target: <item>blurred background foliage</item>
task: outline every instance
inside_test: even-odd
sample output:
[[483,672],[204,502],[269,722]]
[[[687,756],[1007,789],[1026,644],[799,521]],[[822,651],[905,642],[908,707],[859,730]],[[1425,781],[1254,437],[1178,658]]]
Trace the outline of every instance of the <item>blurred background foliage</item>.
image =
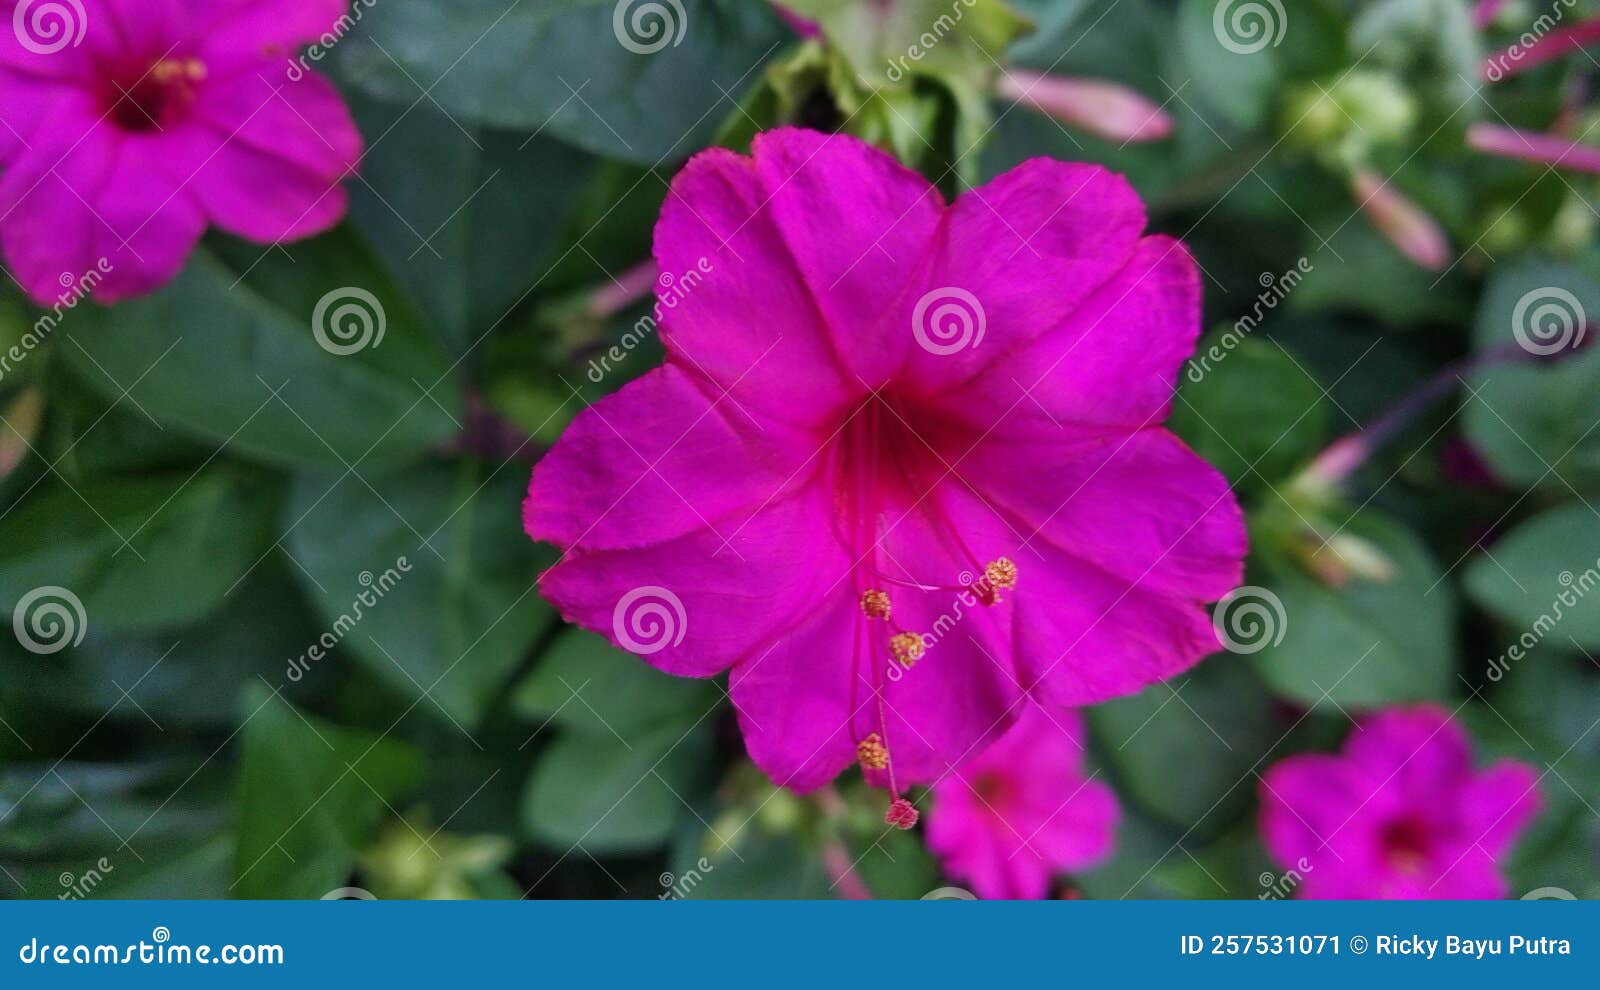
[[[1151,207],[1153,227],[1184,237],[1206,272],[1207,346],[1252,311],[1261,325],[1180,389],[1173,426],[1233,480],[1252,518],[1251,581],[1277,593],[1288,617],[1283,640],[1251,656],[1217,655],[1183,678],[1089,712],[1096,761],[1125,804],[1117,856],[1069,885],[1088,897],[1255,897],[1269,865],[1254,834],[1256,776],[1284,754],[1335,746],[1360,711],[1424,698],[1463,708],[1485,757],[1514,756],[1544,769],[1545,811],[1510,868],[1516,891],[1551,886],[1600,897],[1600,597],[1593,598],[1507,671],[1492,666],[1552,602],[1561,572],[1584,572],[1600,558],[1599,347],[1544,362],[1470,363],[1511,343],[1512,310],[1528,290],[1559,285],[1600,314],[1593,178],[1473,152],[1465,135],[1475,121],[1587,135],[1596,62],[1581,52],[1487,86],[1477,67],[1545,8],[1515,0],[1479,31],[1464,0],[1294,0],[1281,41],[1245,56],[1220,43],[1211,0],[984,0],[935,56],[890,69],[948,2],[909,0],[878,22],[869,3],[795,2],[824,32],[804,39],[753,0],[685,0],[681,43],[644,56],[616,43],[610,1],[414,0],[371,10],[324,64],[353,106],[368,142],[348,222],[317,240],[264,251],[213,233],[174,284],[142,301],[72,310],[42,349],[0,381],[0,601],[6,611],[41,584],[72,588],[89,617],[81,645],[41,658],[0,636],[0,894],[68,897],[94,873],[93,896],[314,897],[355,885],[382,897],[677,896],[692,872],[694,897],[830,896],[840,855],[878,896],[919,896],[942,882],[914,835],[887,831],[853,779],[810,799],[777,791],[745,762],[722,683],[673,680],[558,621],[532,586],[551,554],[522,537],[518,508],[530,465],[579,409],[660,361],[653,338],[595,377],[589,369],[647,310],[594,305],[595,294],[648,258],[652,223],[674,171],[696,150],[784,122],[848,130],[889,148],[952,195],[1036,155],[1101,162],[1129,175]],[[991,96],[1003,66],[1115,81],[1144,94],[1174,118],[1167,140],[1125,145]],[[1363,215],[1350,183],[1372,169],[1441,225],[1453,249],[1443,272],[1413,264]],[[370,290],[388,316],[383,346],[334,357],[307,332],[317,299],[343,285]],[[1443,398],[1400,424],[1351,478],[1319,485],[1304,472],[1318,453],[1443,376]],[[382,574],[401,576],[321,658],[304,659]],[[0,351],[20,338],[39,316],[12,293],[0,305]],[[1297,267],[1305,276],[1260,315],[1264,286]]]

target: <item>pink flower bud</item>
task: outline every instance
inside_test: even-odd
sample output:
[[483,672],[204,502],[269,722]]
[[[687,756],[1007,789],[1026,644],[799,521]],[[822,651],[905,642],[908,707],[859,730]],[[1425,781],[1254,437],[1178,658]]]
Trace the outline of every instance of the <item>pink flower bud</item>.
[[1003,74],[996,91],[1003,98],[1024,104],[1045,115],[1108,140],[1126,143],[1150,141],[1167,137],[1173,129],[1173,119],[1162,108],[1134,90],[1113,82],[1042,74],[1014,68]]
[[1468,127],[1467,142],[1473,149],[1496,156],[1512,158],[1583,172],[1600,174],[1600,148],[1579,143],[1555,134],[1542,134],[1494,124],[1474,123]]
[[1396,190],[1387,179],[1368,169],[1359,169],[1352,178],[1352,189],[1362,209],[1377,229],[1408,258],[1420,266],[1430,270],[1441,270],[1449,264],[1451,253],[1449,242],[1443,230],[1431,216]]

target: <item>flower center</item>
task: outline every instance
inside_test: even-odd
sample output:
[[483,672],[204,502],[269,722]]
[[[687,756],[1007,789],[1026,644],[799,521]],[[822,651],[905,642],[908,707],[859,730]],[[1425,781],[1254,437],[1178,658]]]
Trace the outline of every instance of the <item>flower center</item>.
[[[964,595],[970,605],[995,606],[1018,581],[1018,568],[1008,557],[981,558],[939,505],[935,489],[945,482],[951,467],[943,452],[968,449],[970,428],[884,393],[875,393],[853,409],[839,430],[833,469],[841,539],[855,558],[855,593],[859,606],[852,686],[852,712],[875,709],[872,730],[858,737],[858,759],[864,771],[887,785],[892,801],[885,822],[905,829],[914,826],[917,814],[900,794],[887,722],[884,694],[886,675],[898,679],[938,645],[922,632],[905,627],[895,616],[894,601],[916,595]],[[928,527],[929,535],[959,562],[953,569],[959,574],[909,575],[883,550],[882,539],[906,515],[917,515]],[[873,687],[874,703],[857,705],[854,697],[863,681]]]
[[1385,824],[1380,834],[1380,840],[1385,860],[1395,869],[1403,873],[1414,874],[1419,873],[1427,861],[1430,844],[1428,827],[1425,823],[1413,818],[1401,818]]
[[193,102],[200,84],[207,78],[207,67],[197,57],[163,59],[137,72],[110,77],[106,95],[107,115],[122,130],[138,133],[159,132],[182,119]]

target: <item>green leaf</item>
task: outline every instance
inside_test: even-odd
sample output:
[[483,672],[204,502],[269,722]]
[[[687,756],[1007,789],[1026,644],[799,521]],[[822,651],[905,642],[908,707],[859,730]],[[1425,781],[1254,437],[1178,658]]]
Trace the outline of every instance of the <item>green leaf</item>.
[[366,732],[337,726],[306,716],[258,683],[246,688],[239,807],[239,834],[232,896],[249,899],[317,898],[341,885],[390,804],[421,779],[421,757],[407,745]]
[[1585,270],[1566,263],[1529,259],[1495,267],[1478,312],[1474,336],[1480,349],[1524,345],[1550,352],[1550,359],[1492,366],[1475,375],[1463,417],[1467,433],[1499,476],[1508,481],[1570,495],[1573,486],[1582,491],[1600,486],[1600,430],[1594,430],[1594,398],[1600,391],[1600,348],[1588,347],[1574,354],[1567,346],[1595,333],[1589,322],[1600,316],[1600,282]]
[[682,725],[704,716],[722,695],[711,682],[666,675],[634,656],[617,649],[600,636],[575,628],[563,630],[532,674],[519,685],[511,700],[514,708],[522,717],[545,724],[551,723],[589,735],[607,737],[613,732],[629,737],[633,733],[668,721]]
[[[1284,734],[1272,699],[1245,661],[1222,654],[1207,661],[1185,677],[1149,688],[1138,695],[1089,708],[1089,721],[1129,795],[1165,821],[1181,828],[1195,827],[1213,831],[1233,818],[1252,801],[1256,787],[1252,773]],[[1182,774],[1173,774],[1174,766],[1186,768]]]
[[672,834],[677,818],[692,807],[712,749],[710,726],[699,722],[687,731],[674,725],[620,737],[608,735],[604,738],[575,733],[566,734],[542,752],[529,780],[523,808],[523,826],[530,836],[562,852],[578,846],[593,854],[646,850],[663,844]]
[[[1551,510],[1521,523],[1468,568],[1464,584],[1473,599],[1516,628],[1521,640],[1559,637],[1559,643],[1600,649],[1600,566],[1600,521],[1588,505],[1574,504]],[[1524,651],[1532,646],[1523,642]]]
[[[346,464],[411,457],[453,433],[461,404],[449,376],[450,362],[378,263],[349,232],[342,231],[289,247],[293,261],[279,250],[219,242],[212,251],[198,251],[181,275],[158,293],[111,308],[80,307],[59,331],[58,350],[84,380],[111,397],[122,397],[159,421],[260,459],[289,464]],[[368,292],[383,315],[347,338],[323,334],[339,348],[374,339],[381,326],[382,341],[353,353],[333,353],[320,344],[314,330],[319,304],[328,299],[321,321],[326,326],[346,301],[373,315],[371,301],[355,295]]]
[[[207,614],[223,600],[272,544],[271,525],[279,488],[258,471],[220,464],[193,474],[169,474],[137,479],[102,479],[82,487],[46,487],[0,519],[0,606],[11,615],[24,598],[42,587],[64,588],[82,604],[82,621],[105,630],[148,630],[191,621]],[[34,599],[38,609],[65,597],[56,594]]]
[[1255,328],[1241,320],[1236,326],[1204,338],[1185,367],[1169,425],[1204,458],[1223,472],[1239,491],[1279,483],[1314,454],[1328,432],[1330,411],[1316,380],[1279,345],[1245,336]]
[[308,475],[298,480],[290,497],[288,551],[307,579],[304,589],[327,623],[322,637],[306,645],[305,666],[327,663],[327,651],[347,652],[404,696],[423,699],[422,711],[467,724],[476,723],[539,634],[554,620],[552,612],[532,591],[541,560],[533,544],[522,535],[517,512],[523,481],[522,467],[503,469],[485,479],[475,464],[433,463],[370,477]]
[[456,118],[516,129],[545,131],[586,150],[647,165],[687,156],[710,141],[723,117],[716,110],[759,78],[761,64],[794,36],[765,5],[742,0],[682,0],[681,4],[647,6],[634,0],[544,0],[507,5],[499,0],[410,0],[368,20],[337,49],[345,76],[372,94],[408,105],[426,96]]
[[79,647],[61,652],[44,662],[8,638],[0,639],[0,702],[6,710],[33,714],[29,722],[73,716],[93,721],[99,718],[166,731],[176,728],[224,728],[236,721],[238,687],[261,677],[274,684],[284,683],[290,663],[320,631],[278,562],[262,563],[260,573],[239,584],[216,611],[196,625],[172,627],[140,635],[109,631],[90,616],[88,633]]
[[[1192,80],[1196,98],[1233,124],[1246,127],[1259,125],[1271,115],[1278,96],[1277,50],[1269,43],[1257,51],[1234,51],[1224,46],[1223,38],[1236,43],[1231,33],[1219,36],[1214,22],[1218,8],[1215,0],[1184,0],[1178,12],[1176,39],[1181,74],[1178,80]],[[1276,27],[1264,25],[1263,43],[1272,37]]]
[[354,107],[364,133],[383,136],[362,161],[363,182],[352,193],[352,217],[377,251],[428,310],[452,354],[462,354],[494,327],[549,268],[566,221],[593,171],[596,159],[556,141],[485,127],[465,129],[428,103],[418,106],[358,100]]
[[1394,578],[1384,583],[1355,578],[1343,588],[1330,588],[1294,566],[1282,563],[1271,567],[1270,591],[1281,601],[1281,614],[1269,624],[1269,635],[1282,638],[1249,644],[1263,647],[1251,657],[1262,677],[1276,692],[1308,705],[1323,703],[1324,690],[1332,703],[1357,708],[1373,708],[1401,702],[1449,697],[1457,688],[1453,672],[1455,645],[1453,594],[1423,542],[1404,527],[1370,511],[1352,518],[1342,533],[1368,541],[1393,564]]

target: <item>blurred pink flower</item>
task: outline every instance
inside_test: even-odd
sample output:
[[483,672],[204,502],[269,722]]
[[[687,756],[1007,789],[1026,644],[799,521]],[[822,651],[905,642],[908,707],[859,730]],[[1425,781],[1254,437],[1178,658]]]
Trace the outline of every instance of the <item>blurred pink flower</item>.
[[1362,210],[1377,230],[1411,261],[1427,270],[1438,271],[1449,265],[1452,253],[1447,235],[1435,219],[1397,190],[1390,180],[1369,169],[1357,169],[1352,178],[1352,192]]
[[1055,873],[1090,868],[1112,853],[1120,811],[1114,793],[1106,783],[1083,777],[1084,735],[1082,716],[1075,710],[1049,712],[1031,703],[1008,733],[977,757],[933,785],[926,842],[951,877],[970,885],[974,893],[989,899],[1039,899],[1046,896]]
[[1120,84],[1106,81],[1043,74],[1012,68],[1001,75],[996,93],[1005,99],[1022,104],[1064,123],[1108,140],[1125,144],[1158,140],[1171,135],[1174,120],[1161,107],[1138,92]]
[[539,587],[570,621],[606,635],[668,673],[707,678],[731,667],[731,694],[752,759],[780,784],[809,791],[858,760],[898,796],[905,782],[933,780],[1005,732],[1025,691],[1055,705],[1079,705],[1133,692],[1187,669],[1218,646],[1205,606],[1238,585],[1247,542],[1240,512],[1224,478],[1164,429],[1177,373],[1199,334],[1200,283],[1194,261],[1176,240],[1144,235],[1144,208],[1126,181],[1098,167],[1035,159],[947,205],[925,179],[858,139],[785,128],[757,136],[750,159],[719,148],[697,155],[674,180],[654,235],[661,285],[674,277],[661,331],[667,363],[585,410],[534,470],[524,515],[527,532],[566,551]]
[[1600,148],[1569,139],[1557,133],[1542,133],[1480,122],[1469,125],[1467,132],[1467,144],[1474,149],[1494,156],[1512,158],[1582,172],[1600,174]]
[[1301,754],[1276,763],[1261,781],[1261,829],[1268,851],[1280,865],[1299,874],[1298,896],[1320,899],[1476,899],[1504,897],[1509,888],[1497,865],[1540,808],[1537,771],[1525,764],[1504,760],[1481,772],[1474,771],[1469,738],[1447,711],[1433,704],[1387,710],[1360,723],[1339,755]]
[[337,224],[346,211],[346,193],[338,184],[360,157],[362,140],[341,98],[330,82],[291,59],[301,46],[329,32],[346,9],[346,0],[97,0],[19,9],[14,0],[0,0],[0,121],[0,247],[14,275],[36,302],[49,305],[93,268],[103,272],[92,294],[104,303],[151,291],[174,277],[209,223],[261,244],[305,237]]

